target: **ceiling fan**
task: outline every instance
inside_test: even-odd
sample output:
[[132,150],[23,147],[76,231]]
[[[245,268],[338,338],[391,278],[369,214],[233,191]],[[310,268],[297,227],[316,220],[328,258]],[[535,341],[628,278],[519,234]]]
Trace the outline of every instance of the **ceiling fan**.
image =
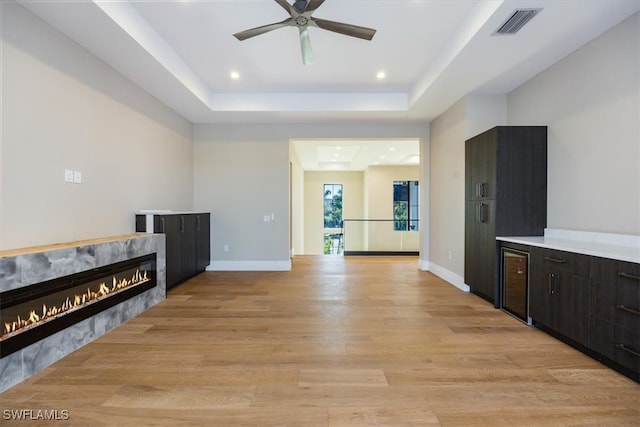
[[303,64],[307,65],[313,62],[313,58],[311,46],[308,33],[308,27],[311,26],[338,33],[367,40],[371,40],[376,32],[375,29],[312,17],[317,8],[323,4],[325,0],[296,0],[292,5],[285,0],[273,0],[277,3],[289,13],[290,17],[282,21],[250,29],[233,34],[238,40],[242,41],[252,37],[260,35],[270,31],[289,26],[297,26],[299,31]]

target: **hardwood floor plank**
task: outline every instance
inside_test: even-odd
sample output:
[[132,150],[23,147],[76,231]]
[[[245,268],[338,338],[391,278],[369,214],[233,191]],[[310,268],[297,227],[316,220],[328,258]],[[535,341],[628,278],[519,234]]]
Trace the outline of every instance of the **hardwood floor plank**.
[[[359,426],[640,426],[640,386],[552,337],[509,316],[473,294],[464,293],[430,273],[418,270],[415,257],[347,257],[300,256],[293,258],[291,272],[206,272],[169,291],[168,299],[0,395],[0,410],[68,410],[70,418],[56,425],[85,426]],[[46,425],[43,421],[2,419],[2,425]]]

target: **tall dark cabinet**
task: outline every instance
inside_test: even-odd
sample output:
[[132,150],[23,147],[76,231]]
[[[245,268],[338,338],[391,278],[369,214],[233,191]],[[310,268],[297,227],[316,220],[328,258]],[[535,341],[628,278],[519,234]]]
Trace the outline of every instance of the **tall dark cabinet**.
[[547,126],[499,126],[488,130],[466,141],[465,157],[465,282],[473,292],[500,307],[497,277],[498,266],[496,236],[526,236],[543,235],[547,217]]
[[136,215],[136,232],[146,232],[163,233],[166,237],[166,272],[167,290],[204,271],[210,262],[210,213],[177,213],[175,214],[152,214],[152,230],[147,230],[147,215]]

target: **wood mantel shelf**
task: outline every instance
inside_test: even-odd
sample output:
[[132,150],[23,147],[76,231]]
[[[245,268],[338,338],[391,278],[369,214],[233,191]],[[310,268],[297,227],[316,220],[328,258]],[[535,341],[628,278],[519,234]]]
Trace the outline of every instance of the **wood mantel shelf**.
[[133,233],[135,234],[130,234],[115,236],[98,238],[68,242],[45,245],[23,248],[4,250],[0,251],[0,258],[4,258],[35,253],[46,252],[82,246],[105,243],[116,241],[140,238],[149,235],[146,233]]

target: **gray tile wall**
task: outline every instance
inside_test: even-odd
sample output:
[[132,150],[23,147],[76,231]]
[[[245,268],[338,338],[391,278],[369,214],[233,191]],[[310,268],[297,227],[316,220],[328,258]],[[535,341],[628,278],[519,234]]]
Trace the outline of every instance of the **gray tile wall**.
[[13,386],[102,335],[130,318],[134,317],[163,300],[166,294],[166,279],[165,236],[161,234],[146,234],[139,237],[31,254],[19,255],[14,257],[0,258],[0,292],[18,288],[67,275],[149,254],[156,253],[157,259],[157,286],[147,291],[54,334],[23,349],[0,359],[0,392]]

